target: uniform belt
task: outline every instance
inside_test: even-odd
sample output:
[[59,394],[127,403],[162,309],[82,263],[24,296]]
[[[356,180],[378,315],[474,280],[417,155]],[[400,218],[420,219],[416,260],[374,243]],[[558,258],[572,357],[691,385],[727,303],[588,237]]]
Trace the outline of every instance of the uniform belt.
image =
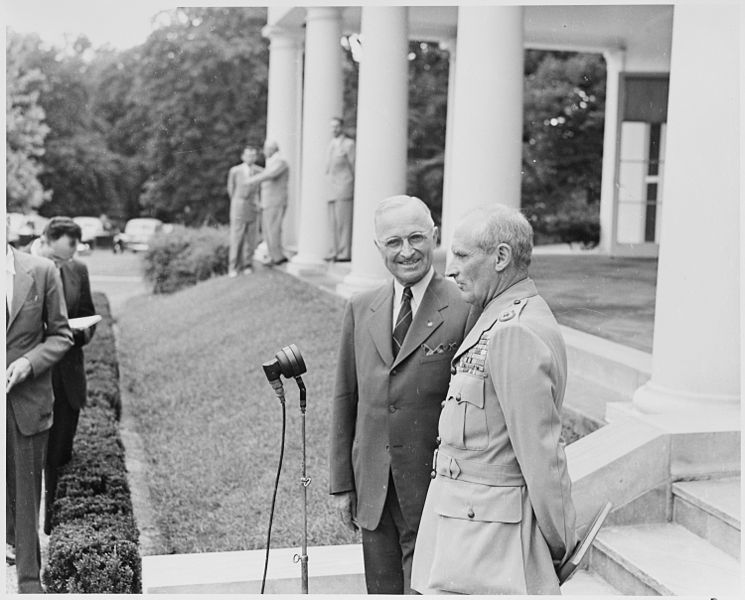
[[433,472],[452,479],[461,480],[479,484],[497,487],[503,487],[524,486],[525,482],[519,466],[503,465],[495,465],[473,461],[461,458],[457,459],[446,454],[439,449],[435,449],[433,460]]

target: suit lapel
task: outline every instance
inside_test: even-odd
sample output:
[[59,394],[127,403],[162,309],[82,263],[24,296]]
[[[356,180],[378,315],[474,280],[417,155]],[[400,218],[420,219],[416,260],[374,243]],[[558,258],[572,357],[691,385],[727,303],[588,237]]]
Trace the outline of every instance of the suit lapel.
[[388,284],[382,288],[370,306],[371,314],[369,322],[369,331],[373,341],[384,363],[388,366],[393,361],[392,342],[392,322],[393,284]]
[[13,299],[6,331],[9,329],[16,317],[20,311],[33,284],[33,277],[27,271],[27,266],[17,259],[19,254],[15,253],[15,263],[16,273],[14,277],[13,288]]
[[394,367],[403,361],[432,335],[444,321],[440,311],[449,305],[442,299],[444,295],[438,293],[439,288],[442,281],[439,277],[435,275],[426,290],[411,326],[407,334],[403,344],[392,366]]

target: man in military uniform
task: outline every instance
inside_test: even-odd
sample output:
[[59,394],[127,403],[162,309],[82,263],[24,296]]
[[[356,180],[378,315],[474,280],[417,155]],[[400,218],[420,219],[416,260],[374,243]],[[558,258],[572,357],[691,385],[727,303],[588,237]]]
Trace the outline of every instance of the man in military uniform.
[[567,374],[565,345],[554,316],[528,276],[533,234],[528,221],[517,211],[500,205],[470,212],[457,227],[452,242],[453,259],[447,274],[454,278],[465,300],[484,311],[453,357],[450,384],[439,422],[440,445],[435,454],[431,481],[421,521],[413,562],[412,588],[422,593],[514,594],[559,594],[559,584],[555,569],[575,547],[575,515],[561,434],[560,414]]

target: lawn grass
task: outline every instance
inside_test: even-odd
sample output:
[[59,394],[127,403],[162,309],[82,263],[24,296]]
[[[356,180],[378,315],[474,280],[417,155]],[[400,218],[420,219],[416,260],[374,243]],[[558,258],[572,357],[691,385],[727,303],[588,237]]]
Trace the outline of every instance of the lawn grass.
[[[173,295],[134,298],[127,303],[118,318],[123,399],[134,418],[150,459],[149,470],[153,507],[164,544],[157,553],[183,553],[264,548],[272,490],[280,447],[281,408],[260,366],[281,348],[294,342],[303,353],[309,372],[303,377],[308,390],[307,431],[307,473],[313,480],[307,491],[309,544],[343,544],[358,541],[341,527],[332,511],[328,489],[328,436],[330,404],[343,305],[343,301],[280,272],[259,268],[254,275],[236,278],[218,277]],[[287,381],[287,436],[285,457],[273,528],[272,547],[297,546],[301,542],[300,419],[297,386]]]
[[647,352],[652,352],[657,268],[657,260],[644,258],[614,258],[596,255],[534,255],[530,270],[539,292],[546,300],[560,323],[567,326]]

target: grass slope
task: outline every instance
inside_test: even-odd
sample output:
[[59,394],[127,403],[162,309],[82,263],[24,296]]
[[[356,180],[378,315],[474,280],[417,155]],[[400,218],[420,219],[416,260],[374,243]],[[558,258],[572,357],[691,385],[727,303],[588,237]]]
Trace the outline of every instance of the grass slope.
[[[280,448],[281,408],[260,366],[281,348],[294,342],[302,352],[309,371],[303,378],[308,389],[307,432],[307,473],[313,480],[307,491],[309,544],[354,543],[354,535],[344,531],[333,513],[328,492],[328,435],[331,399],[343,301],[284,274],[262,268],[253,275],[236,279],[216,278],[170,296],[134,298],[126,306],[119,319],[122,384],[128,409],[135,417],[150,458],[151,494],[165,546],[160,553],[179,553],[265,548],[271,496]],[[297,387],[292,380],[285,385],[287,397],[287,441],[272,535],[272,547],[296,546],[301,542],[301,424]]]

